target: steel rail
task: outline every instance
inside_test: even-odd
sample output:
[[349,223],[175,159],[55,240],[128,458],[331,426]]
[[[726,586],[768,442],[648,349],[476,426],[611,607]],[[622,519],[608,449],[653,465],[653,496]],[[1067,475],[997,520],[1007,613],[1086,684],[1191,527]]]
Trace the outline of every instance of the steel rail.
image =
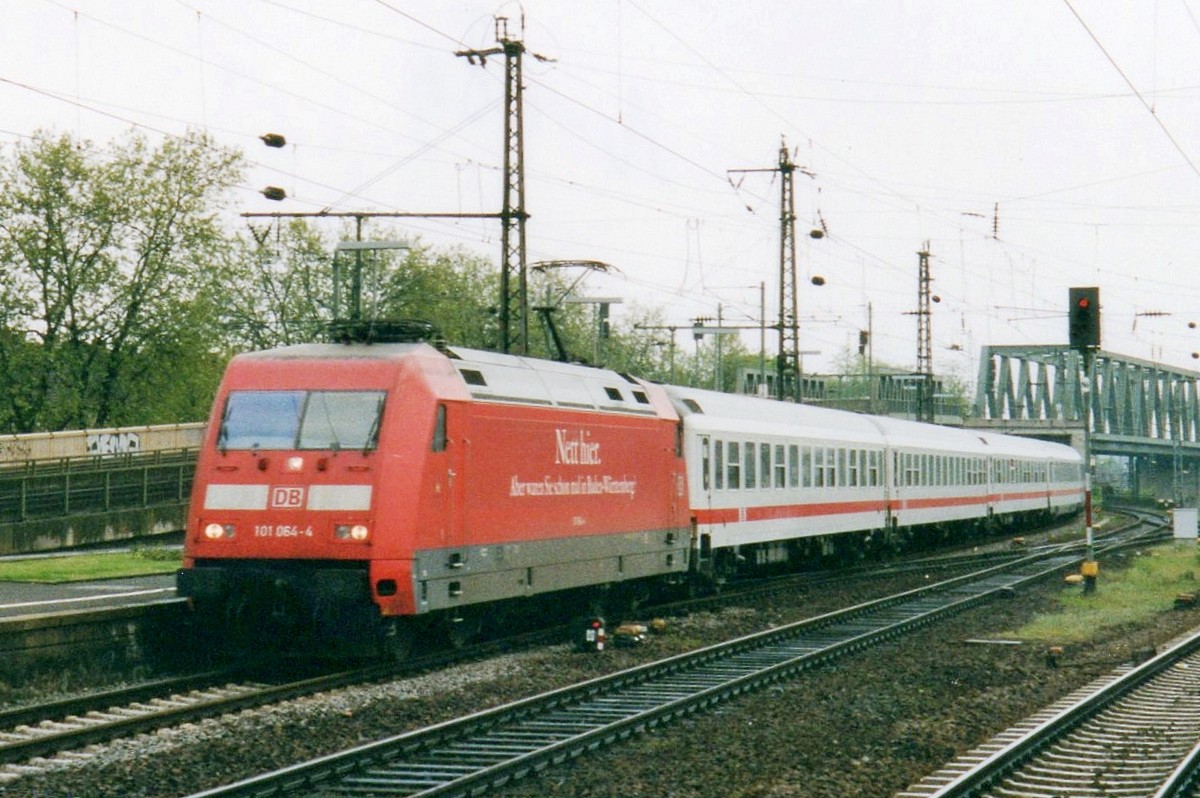
[[477,796],[531,773],[795,675],[837,657],[853,653],[984,602],[1078,562],[1083,554],[1073,545],[1056,552],[1036,554],[1011,563],[667,659],[368,744],[228,785],[193,794],[190,798],[258,798],[303,795],[319,789],[323,794],[372,794],[398,796]]
[[1157,784],[1161,795],[1177,795],[1194,775],[1197,753],[1193,745],[1200,730],[1196,696],[1200,689],[1200,630],[1137,666],[1105,677],[1026,727],[1002,735],[897,795],[907,798],[966,798],[970,796],[1046,794],[1044,790],[1064,794],[1095,794],[1150,795]]

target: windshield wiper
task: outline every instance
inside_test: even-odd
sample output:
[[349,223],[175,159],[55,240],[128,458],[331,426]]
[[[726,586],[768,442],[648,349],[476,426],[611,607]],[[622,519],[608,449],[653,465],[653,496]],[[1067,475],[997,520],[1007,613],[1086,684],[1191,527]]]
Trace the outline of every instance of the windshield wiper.
[[382,414],[386,395],[381,395],[378,400],[375,411],[375,416],[364,443],[363,451],[364,455],[368,452],[376,448],[378,441],[378,437],[381,425]]

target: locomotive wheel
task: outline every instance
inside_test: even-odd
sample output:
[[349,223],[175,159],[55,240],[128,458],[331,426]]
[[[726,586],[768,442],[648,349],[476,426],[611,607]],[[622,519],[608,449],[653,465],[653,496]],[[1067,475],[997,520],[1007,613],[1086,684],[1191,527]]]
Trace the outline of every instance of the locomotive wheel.
[[380,641],[380,652],[384,659],[393,662],[402,662],[409,657],[413,649],[416,636],[416,632],[412,624],[398,618],[390,618],[385,620]]
[[463,649],[478,638],[482,630],[483,615],[474,610],[468,609],[460,612],[457,616],[447,616],[445,625],[446,631],[446,638],[451,647],[455,649]]

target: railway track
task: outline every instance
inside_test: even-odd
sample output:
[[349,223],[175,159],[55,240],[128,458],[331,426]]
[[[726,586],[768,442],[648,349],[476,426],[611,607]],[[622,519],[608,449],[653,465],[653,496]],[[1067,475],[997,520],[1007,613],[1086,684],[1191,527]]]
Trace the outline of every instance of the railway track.
[[1200,750],[1200,631],[1181,640],[1137,667],[1124,667],[1084,688],[960,758],[900,794],[901,798],[982,798],[986,796],[1148,796],[1171,798],[1195,795]]
[[[493,650],[563,638],[562,630],[543,630],[462,652],[448,652],[424,658],[401,670],[391,666],[356,669],[297,680],[284,684],[268,684],[250,679],[228,681],[236,677],[227,672],[200,674],[38,706],[0,712],[0,763],[19,763],[35,757],[47,757],[97,743],[341,687],[392,678],[430,668],[439,668],[466,658],[486,656],[489,649]],[[888,566],[889,573],[916,567],[931,572],[936,568],[965,569],[972,562],[985,562],[998,557],[995,552],[969,557],[940,557],[933,561]],[[784,590],[779,580],[769,580],[763,585],[717,599],[728,602],[746,594]],[[28,768],[19,764],[9,764],[0,770],[0,783],[20,776]],[[798,578],[804,583],[819,586],[828,575],[810,574]],[[819,625],[836,626],[841,615],[836,613],[813,622]],[[707,606],[713,598],[686,606]],[[867,612],[872,605],[864,605],[855,611]],[[1000,553],[1002,559],[1012,558],[1011,552]],[[1076,555],[1063,554],[1067,561]]]
[[[5,780],[4,766],[154,730],[354,684],[404,676],[494,654],[499,651],[567,639],[568,628],[558,627],[525,632],[456,651],[443,651],[417,658],[401,666],[381,665],[289,679],[284,683],[255,674],[253,666],[190,674],[28,706],[0,710],[0,784]],[[762,580],[721,594],[658,606],[655,610],[667,614],[696,611],[767,594],[819,589],[826,584],[879,570],[870,568],[852,568],[832,574],[819,572]],[[960,573],[1016,557],[1009,552],[992,553],[891,564],[884,569],[891,575],[914,571]],[[9,767],[8,773],[20,772],[21,767]]]
[[271,684],[255,681],[227,681],[232,671],[222,671],[163,680],[50,703],[0,712],[0,784],[26,769],[17,764],[36,757],[44,757],[143,732],[217,716],[384,676],[383,670],[364,669],[327,674],[281,684]]
[[373,795],[430,797],[480,795],[529,774],[712,707],[824,663],[845,656],[975,606],[1077,562],[1081,555],[1072,546],[972,574],[596,679],[424,729],[417,730],[222,787],[193,794],[190,798],[242,798],[249,796]]

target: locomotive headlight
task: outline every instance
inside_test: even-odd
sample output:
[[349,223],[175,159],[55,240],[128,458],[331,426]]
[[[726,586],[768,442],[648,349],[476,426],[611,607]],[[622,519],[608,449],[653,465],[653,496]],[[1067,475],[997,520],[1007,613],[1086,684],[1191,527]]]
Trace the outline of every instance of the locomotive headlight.
[[369,534],[369,528],[364,524],[340,524],[335,526],[335,538],[339,540],[351,540],[359,542],[367,541]]
[[203,530],[205,537],[211,540],[217,540],[225,538],[233,538],[235,533],[235,527],[231,524],[208,523]]

